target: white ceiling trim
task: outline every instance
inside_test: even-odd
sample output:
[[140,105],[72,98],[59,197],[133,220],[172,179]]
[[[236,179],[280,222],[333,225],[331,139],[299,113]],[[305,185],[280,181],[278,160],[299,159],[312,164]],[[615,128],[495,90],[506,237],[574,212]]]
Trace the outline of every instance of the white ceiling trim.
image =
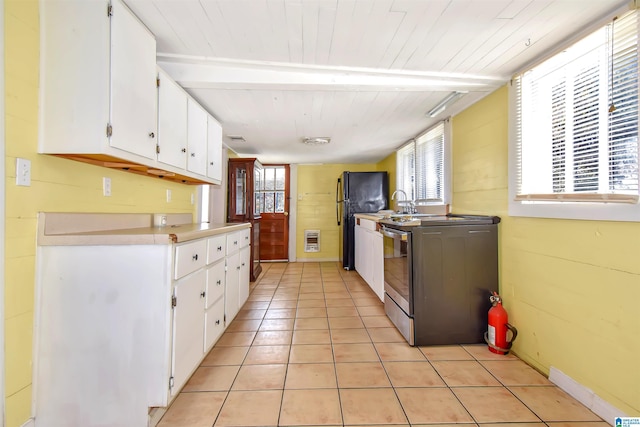
[[504,84],[508,79],[504,76],[477,76],[454,73],[444,73],[398,70],[384,70],[349,67],[336,67],[257,61],[246,61],[195,57],[182,55],[158,54],[158,65],[183,87],[189,89],[245,89],[268,90],[359,91],[407,91],[424,92],[460,90],[464,91],[489,92]]

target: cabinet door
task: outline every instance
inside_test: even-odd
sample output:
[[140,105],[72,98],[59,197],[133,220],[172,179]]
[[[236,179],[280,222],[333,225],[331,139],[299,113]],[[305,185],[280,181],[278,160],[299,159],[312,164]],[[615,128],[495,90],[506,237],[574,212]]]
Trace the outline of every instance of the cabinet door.
[[207,176],[210,178],[221,182],[222,178],[222,126],[212,117],[208,115],[208,119],[207,134],[208,132],[207,141],[208,145],[207,154],[208,163],[207,164]]
[[205,303],[205,308],[210,308],[213,303],[223,296],[224,292],[226,278],[225,277],[226,273],[225,271],[226,267],[224,259],[214,264],[207,269],[207,281],[205,295],[206,302]]
[[177,84],[162,71],[160,69],[159,74],[160,84],[158,88],[158,153],[157,157],[158,161],[167,164],[184,169],[186,168],[187,150],[187,95]]
[[120,0],[113,0],[112,5],[111,28],[111,108],[110,123],[112,127],[111,146],[151,159],[156,159],[157,110],[156,61],[156,47],[155,38],[137,19]]
[[173,384],[171,388],[171,395],[175,394],[180,390],[200,361],[203,355],[204,317],[204,300],[202,296],[206,279],[205,270],[201,270],[175,283],[174,294],[176,302],[173,313],[173,336],[172,359],[172,372]]
[[207,113],[199,104],[189,97],[188,99],[187,119],[188,123],[188,133],[187,137],[188,145],[187,169],[192,172],[206,176],[207,170]]
[[226,257],[227,267],[227,271],[225,287],[225,305],[226,325],[228,325],[235,317],[239,309],[239,296],[240,264],[240,255],[238,251]]
[[247,300],[249,295],[250,269],[251,265],[250,254],[251,256],[251,250],[250,246],[244,246],[240,251],[240,257],[239,288],[239,294],[238,309],[241,309],[244,304]]
[[214,305],[207,309],[205,313],[205,324],[204,347],[204,353],[208,352],[220,336],[224,330],[224,298],[219,298]]

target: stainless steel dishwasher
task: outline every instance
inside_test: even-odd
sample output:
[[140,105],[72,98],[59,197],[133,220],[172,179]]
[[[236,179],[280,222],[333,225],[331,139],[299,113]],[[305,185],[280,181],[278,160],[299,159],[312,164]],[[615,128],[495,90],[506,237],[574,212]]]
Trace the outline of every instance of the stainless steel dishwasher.
[[487,326],[487,313],[490,306],[489,298],[491,291],[498,290],[498,267],[497,228],[500,218],[492,216],[450,215],[390,219],[382,220],[382,232],[385,242],[384,276],[385,282],[385,310],[388,316],[411,345],[436,345],[481,343]]

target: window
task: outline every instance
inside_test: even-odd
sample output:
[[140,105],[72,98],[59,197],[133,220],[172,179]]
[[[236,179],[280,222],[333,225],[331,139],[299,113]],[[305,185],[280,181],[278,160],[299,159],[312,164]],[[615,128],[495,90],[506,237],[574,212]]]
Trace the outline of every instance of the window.
[[445,133],[449,134],[445,122],[441,122],[398,150],[397,155],[397,179],[396,188],[405,192],[409,200],[414,200],[418,205],[435,204],[444,204],[448,198],[446,194],[448,187],[445,183],[448,171],[445,170]]
[[611,210],[614,203],[637,204],[639,192],[638,177],[638,87],[637,12],[631,12],[596,31],[537,66],[514,77],[512,88],[512,112],[516,118],[512,123],[511,150],[514,160],[510,178],[511,214],[525,214],[518,206],[545,206],[538,209],[547,213],[539,216],[566,217],[562,213],[549,215],[554,209],[548,205],[575,205],[568,208],[559,208],[566,211],[585,210],[583,214],[566,216],[597,220],[600,214],[594,215],[587,212],[604,209],[593,205],[607,205]]
[[261,212],[270,213],[285,213],[285,179],[286,175],[285,166],[264,166],[264,181],[256,193],[256,198],[259,199],[262,206]]

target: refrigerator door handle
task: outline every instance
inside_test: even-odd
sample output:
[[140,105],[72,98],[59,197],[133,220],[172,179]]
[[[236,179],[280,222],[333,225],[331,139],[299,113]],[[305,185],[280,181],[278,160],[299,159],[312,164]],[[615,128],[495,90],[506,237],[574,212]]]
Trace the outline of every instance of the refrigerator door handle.
[[340,211],[339,207],[342,202],[342,200],[340,200],[340,188],[341,178],[337,178],[336,193],[336,209],[337,225],[340,226],[341,222],[340,217],[341,219]]

